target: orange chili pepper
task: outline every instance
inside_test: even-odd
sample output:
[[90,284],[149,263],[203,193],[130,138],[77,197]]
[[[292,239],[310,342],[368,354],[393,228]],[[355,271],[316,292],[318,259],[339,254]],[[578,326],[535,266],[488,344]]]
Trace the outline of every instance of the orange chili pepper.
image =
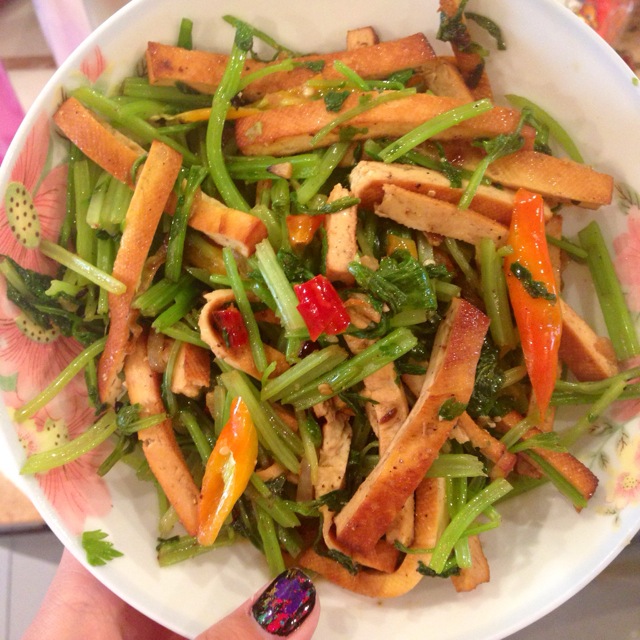
[[558,353],[562,328],[562,318],[558,291],[548,250],[545,232],[543,197],[520,188],[516,194],[508,241],[514,251],[505,258],[504,266],[510,299],[519,333],[526,366],[536,401],[543,418],[546,413],[555,384],[558,364]]
[[295,246],[305,245],[310,242],[318,229],[324,222],[324,215],[295,214],[286,216],[286,222],[290,243]]
[[221,528],[235,504],[246,488],[256,465],[258,449],[258,436],[247,406],[241,398],[235,398],[231,406],[230,417],[221,432],[207,463],[202,484],[198,515],[198,527],[197,540],[202,545],[210,545],[214,543]]

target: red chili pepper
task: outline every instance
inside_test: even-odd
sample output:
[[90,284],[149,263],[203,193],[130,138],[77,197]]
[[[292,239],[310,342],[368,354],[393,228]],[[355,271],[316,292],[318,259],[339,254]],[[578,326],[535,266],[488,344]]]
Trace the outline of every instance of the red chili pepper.
[[222,332],[229,347],[233,348],[245,345],[248,341],[248,333],[241,314],[236,307],[231,306],[213,313],[213,321],[217,329]]
[[213,544],[221,528],[233,507],[246,488],[256,465],[258,449],[258,436],[247,406],[241,398],[235,398],[231,407],[230,418],[223,428],[208,459],[203,479],[198,514],[198,542],[203,545]]
[[294,290],[299,301],[297,308],[302,316],[309,331],[311,340],[315,340],[323,333],[330,335],[335,335],[345,330],[350,325],[350,319],[345,306],[331,282],[324,275],[318,275],[304,283],[294,285]]
[[558,362],[558,352],[562,328],[562,318],[558,291],[545,235],[544,204],[542,197],[520,188],[516,194],[508,241],[514,251],[505,258],[504,266],[510,299],[519,333],[526,366],[537,404],[543,418],[546,412],[555,385]]

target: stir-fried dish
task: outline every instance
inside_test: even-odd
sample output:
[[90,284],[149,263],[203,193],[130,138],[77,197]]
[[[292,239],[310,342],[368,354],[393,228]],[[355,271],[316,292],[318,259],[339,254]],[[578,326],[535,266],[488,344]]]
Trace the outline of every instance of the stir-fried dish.
[[[466,2],[441,0],[438,38],[450,44],[451,55],[440,56],[421,32],[381,42],[372,26],[348,31],[344,51],[309,55],[291,51],[253,26],[226,15],[236,34],[230,53],[193,49],[190,20],[183,19],[177,45],[149,41],[144,75],[126,78],[117,96],[84,85],[68,94],[53,119],[69,146],[68,212],[58,244],[42,240],[39,249],[62,266],[54,279],[32,273],[6,257],[1,264],[10,298],[46,328],[72,316],[64,327],[87,347],[54,383],[15,413],[16,421],[28,419],[79,371],[84,371],[97,421],[74,441],[28,458],[23,473],[46,472],[107,441],[112,446],[98,473],[107,474],[115,464],[130,464],[160,495],[158,560],[163,566],[245,540],[263,551],[272,573],[294,563],[351,590],[374,597],[394,597],[410,591],[425,576],[450,576],[456,591],[469,591],[490,578],[480,539],[501,523],[499,502],[550,481],[567,498],[568,508],[584,509],[597,488],[598,478],[569,450],[613,400],[638,392],[631,382],[639,372],[625,365],[639,351],[638,341],[598,225],[590,222],[573,240],[563,237],[563,217],[579,206],[593,211],[612,202],[613,177],[588,166],[557,121],[523,96],[494,97],[484,61],[489,52],[472,39],[472,31],[505,48],[499,25],[466,9]],[[609,335],[599,336],[563,297],[563,268],[570,259],[593,271]],[[585,418],[560,430],[553,425],[562,404],[585,404]],[[254,39],[273,49],[269,61],[254,53]]]

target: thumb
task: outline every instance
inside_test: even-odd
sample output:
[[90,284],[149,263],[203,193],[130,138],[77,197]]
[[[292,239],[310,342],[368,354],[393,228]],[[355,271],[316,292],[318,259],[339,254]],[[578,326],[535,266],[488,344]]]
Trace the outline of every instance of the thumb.
[[198,636],[195,640],[272,640],[276,637],[285,637],[289,640],[310,640],[318,624],[320,609],[315,588],[309,577],[296,567],[283,572],[261,591],[252,598],[246,601],[226,617]]

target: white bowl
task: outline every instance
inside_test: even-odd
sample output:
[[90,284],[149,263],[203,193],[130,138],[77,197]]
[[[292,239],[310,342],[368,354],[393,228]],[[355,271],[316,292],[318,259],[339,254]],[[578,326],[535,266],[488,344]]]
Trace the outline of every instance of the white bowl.
[[[638,421],[633,418],[605,443],[600,439],[587,445],[581,456],[600,477],[600,486],[589,507],[579,515],[549,486],[503,506],[504,525],[483,537],[492,580],[469,594],[456,594],[448,581],[424,580],[410,595],[382,603],[358,596],[318,580],[323,613],[317,637],[367,639],[400,635],[408,640],[428,637],[439,640],[486,640],[506,637],[549,612],[586,585],[615,557],[640,527],[640,466]],[[81,561],[86,562],[77,536],[82,530],[103,529],[124,556],[91,571],[118,595],[149,616],[181,634],[192,637],[229,611],[269,578],[262,558],[247,544],[233,550],[224,549],[173,567],[159,569],[155,557],[156,504],[153,489],[136,481],[127,468],[115,469],[102,481],[90,478],[91,460],[72,466],[79,476],[56,472],[47,479],[17,476],[25,455],[6,407],[15,407],[33,395],[41,383],[60,369],[60,353],[70,357],[60,341],[45,347],[32,344],[15,332],[13,308],[0,298],[0,383],[6,395],[1,411],[0,447],[5,458],[3,466],[33,501],[55,533]],[[342,49],[346,29],[373,24],[383,40],[423,30],[434,44],[438,21],[436,0],[362,0],[310,2],[259,0],[192,0],[187,4],[170,0],[134,0],[100,28],[61,67],[30,110],[9,151],[0,174],[0,194],[11,180],[24,182],[50,234],[55,224],[46,220],[48,211],[62,215],[64,200],[61,163],[65,152],[61,139],[53,133],[49,120],[66,89],[95,78],[101,88],[112,88],[135,69],[149,39],[175,43],[181,17],[193,18],[195,46],[227,51],[234,32],[220,17],[228,12],[249,21],[294,49],[324,51]],[[469,8],[494,18],[504,30],[508,51],[492,52],[487,65],[497,97],[507,92],[525,95],[545,108],[566,126],[590,164],[615,176],[618,185],[640,186],[640,89],[631,71],[601,39],[554,0],[515,2],[508,0],[475,0]],[[615,202],[596,213],[624,278],[633,312],[640,311],[640,280],[635,280],[631,264],[619,253],[620,246],[639,247],[637,193],[618,189]],[[84,417],[80,380],[65,398],[50,408],[49,417],[67,422],[73,436],[75,421]],[[570,281],[568,295],[601,329],[602,323],[593,298],[583,294],[577,277]],[[0,225],[0,252],[13,255],[15,247],[3,215]],[[594,216],[580,211],[566,231],[570,235]],[[32,441],[40,436],[21,429],[22,437]],[[601,446],[609,457],[607,467],[601,465]],[[626,436],[626,447],[618,448],[621,433]]]

